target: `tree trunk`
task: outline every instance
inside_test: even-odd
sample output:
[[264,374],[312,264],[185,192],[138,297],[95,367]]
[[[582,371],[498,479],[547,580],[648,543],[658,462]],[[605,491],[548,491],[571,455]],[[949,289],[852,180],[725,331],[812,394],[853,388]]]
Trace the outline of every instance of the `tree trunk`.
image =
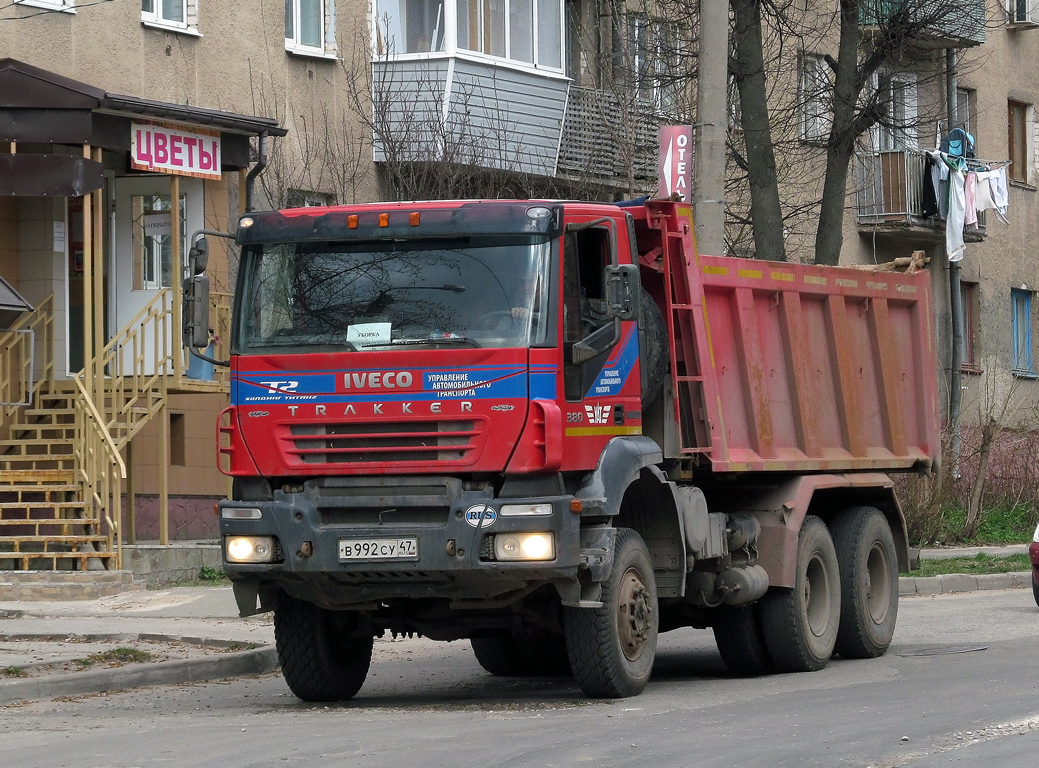
[[734,38],[735,78],[739,94],[751,199],[750,214],[757,258],[784,262],[786,258],[782,224],[783,220],[778,188],[776,166],[768,109],[761,26],[761,0],[729,0],[734,16]]
[[987,478],[987,469],[994,440],[998,431],[998,425],[994,419],[991,419],[982,426],[982,439],[979,451],[979,463],[976,477],[971,489],[971,493],[964,525],[961,535],[962,540],[969,540],[976,535],[981,523],[983,494]]
[[815,259],[816,264],[835,265],[839,263],[843,237],[843,227],[849,167],[853,156],[858,98],[862,87],[859,81],[858,52],[860,42],[859,29],[859,0],[840,0],[841,20],[840,37],[833,92],[833,121],[828,142],[824,185],[816,238]]

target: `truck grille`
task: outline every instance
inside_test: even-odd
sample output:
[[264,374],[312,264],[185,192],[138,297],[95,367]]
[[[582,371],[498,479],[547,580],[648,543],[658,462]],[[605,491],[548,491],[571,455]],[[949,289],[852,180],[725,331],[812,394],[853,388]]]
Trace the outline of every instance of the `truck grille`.
[[287,454],[304,464],[327,464],[394,463],[415,462],[468,463],[473,460],[481,432],[473,420],[443,421],[421,421],[292,425],[289,430]]

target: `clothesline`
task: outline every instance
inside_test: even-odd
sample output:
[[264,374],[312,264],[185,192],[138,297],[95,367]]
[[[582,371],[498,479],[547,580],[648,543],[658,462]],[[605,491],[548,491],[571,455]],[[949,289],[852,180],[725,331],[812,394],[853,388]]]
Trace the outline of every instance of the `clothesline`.
[[967,165],[969,170],[996,170],[1003,167],[1007,167],[1011,165],[1013,161],[1009,159],[991,160],[976,158],[966,158],[959,155],[952,155],[942,152],[938,149],[923,149],[913,148],[906,151],[925,156],[932,156],[935,154],[941,154],[951,158],[962,159]]

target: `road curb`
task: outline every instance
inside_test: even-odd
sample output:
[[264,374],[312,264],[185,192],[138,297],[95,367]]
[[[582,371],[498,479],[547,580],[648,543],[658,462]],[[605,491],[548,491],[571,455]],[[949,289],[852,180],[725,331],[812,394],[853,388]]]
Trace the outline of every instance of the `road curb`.
[[[23,679],[0,679],[0,705],[21,701],[82,695],[157,685],[174,685],[234,677],[261,675],[276,670],[278,666],[276,648],[266,645],[260,647],[239,651],[232,651],[209,658],[176,660],[157,663],[128,664],[112,669],[91,670]],[[138,635],[74,635],[76,639],[87,641],[128,640],[181,642],[220,648],[234,647],[234,642],[143,633]],[[69,635],[24,635],[0,635],[0,640],[19,641],[54,639],[68,640]]]
[[929,577],[900,577],[899,582],[899,596],[925,596],[962,593],[983,590],[1000,590],[1016,588],[1026,588],[1032,585],[1032,577],[1030,571],[977,575],[963,574],[947,574]]

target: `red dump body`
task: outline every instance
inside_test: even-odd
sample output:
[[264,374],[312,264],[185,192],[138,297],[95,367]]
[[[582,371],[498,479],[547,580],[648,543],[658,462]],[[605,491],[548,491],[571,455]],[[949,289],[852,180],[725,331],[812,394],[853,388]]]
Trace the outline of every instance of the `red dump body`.
[[697,255],[689,206],[671,203],[651,203],[635,210],[637,240],[644,281],[666,313],[671,349],[674,412],[680,414],[678,433],[668,453],[704,454],[715,472],[779,471],[800,473],[893,470],[930,467],[939,455],[937,373],[927,273],[907,274]]

